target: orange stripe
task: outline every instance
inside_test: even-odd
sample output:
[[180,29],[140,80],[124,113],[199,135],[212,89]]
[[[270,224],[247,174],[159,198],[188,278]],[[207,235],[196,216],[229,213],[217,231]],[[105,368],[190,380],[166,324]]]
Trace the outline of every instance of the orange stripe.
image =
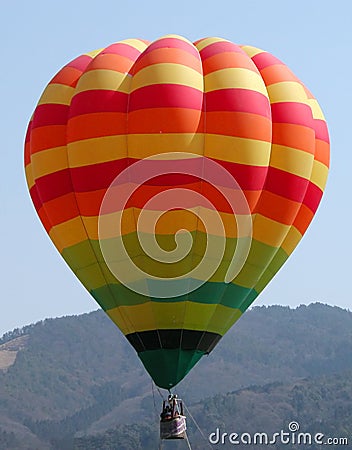
[[80,213],[77,207],[77,203],[75,198],[75,194],[71,192],[71,193],[65,195],[54,199],[47,202],[43,205],[45,212],[50,219],[50,228],[60,223],[64,222],[80,215]]
[[122,135],[127,133],[127,114],[119,112],[98,112],[96,113],[84,114],[74,117],[69,120],[68,137],[68,142],[73,142],[86,139],[105,136]]
[[100,69],[105,69],[112,70],[124,73],[124,72],[128,72],[133,64],[133,60],[132,60],[127,57],[121,55],[115,54],[111,54],[105,53],[107,54],[102,54],[95,58],[89,66],[85,72],[85,73],[89,71]]
[[315,156],[314,154],[315,160],[316,160],[322,163],[328,167],[329,167],[330,151],[330,147],[328,143],[317,139],[316,141]]
[[273,123],[273,135],[272,139],[273,143],[294,148],[302,150],[312,154],[316,152],[313,144],[315,136],[315,133],[313,129],[299,125],[294,124],[280,123]]
[[279,64],[275,64],[260,70],[261,75],[265,81],[266,86],[277,83],[285,81],[294,81],[300,83],[300,80],[284,65]]
[[66,144],[66,125],[50,125],[32,129],[31,134],[31,154],[44,150],[56,147],[65,146]]
[[49,84],[61,84],[74,87],[77,83],[78,78],[82,75],[82,71],[77,69],[76,68],[67,66],[68,67],[65,67],[55,75],[53,79],[51,80]]
[[159,48],[147,53],[140,58],[133,67],[131,72],[134,75],[139,71],[148,66],[161,63],[175,63],[192,68],[193,69],[202,74],[202,68],[200,59],[198,59],[190,53],[181,49],[173,48],[172,49],[166,48]]
[[95,216],[99,215],[101,204],[104,196],[106,192],[106,189],[100,189],[100,190],[88,192],[77,193],[76,196],[82,216]]
[[49,232],[52,227],[53,226],[51,222],[48,218],[44,207],[42,206],[38,211],[37,209],[37,213],[41,222],[43,225],[47,233],[49,233]]
[[[99,215],[101,204],[107,189],[101,189],[96,191],[76,193],[77,194],[70,193],[60,197],[58,197],[44,204],[47,211],[50,211],[51,221],[54,226],[67,220],[67,217],[74,217],[77,213],[76,205],[72,202],[76,200],[81,215],[86,217],[97,216]],[[249,205],[250,209],[252,212],[262,191],[243,191]],[[187,185],[190,189],[201,189],[195,184]],[[153,195],[149,192],[147,196]]]
[[302,204],[302,205],[295,219],[293,224],[303,236],[313,218],[314,214],[305,204]]
[[244,138],[261,140],[271,142],[271,121],[267,118],[259,115],[243,112],[218,111],[214,112],[206,112],[206,132],[212,134],[219,134]]
[[204,76],[215,71],[227,68],[245,68],[253,71],[257,73],[258,72],[253,62],[249,59],[247,55],[236,52],[223,52],[207,58],[203,62]]
[[128,116],[128,133],[132,134],[137,133],[144,133],[148,134],[153,133],[192,133],[197,131],[200,124],[201,111],[187,108],[147,108],[131,112]]
[[266,217],[283,224],[291,225],[295,219],[295,217],[300,206],[300,204],[296,202],[272,193],[267,191],[263,191],[258,206],[254,213],[258,213]]

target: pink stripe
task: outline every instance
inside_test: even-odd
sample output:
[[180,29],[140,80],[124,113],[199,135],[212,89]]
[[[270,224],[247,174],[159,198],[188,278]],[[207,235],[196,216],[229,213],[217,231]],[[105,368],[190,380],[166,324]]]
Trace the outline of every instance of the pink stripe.
[[327,125],[325,121],[323,120],[318,119],[314,119],[314,127],[316,135],[316,139],[318,139],[327,142],[329,145],[329,135]]
[[279,103],[271,104],[272,118],[272,122],[277,123],[284,123],[300,125],[306,126],[314,129],[314,125],[313,120],[311,109],[309,106],[302,103],[290,102],[283,102]]
[[133,61],[135,61],[141,53],[138,49],[125,43],[119,43],[119,42],[111,45],[104,49],[100,54],[115,54],[126,57]]
[[277,64],[284,65],[280,60],[269,53],[267,52],[263,52],[254,56],[252,59],[254,63],[259,70],[261,70],[269,66]]
[[201,57],[202,61],[204,61],[208,58],[220,53],[228,52],[232,52],[244,54],[246,53],[237,45],[233,43],[226,41],[219,41],[221,42],[216,42],[209,45],[202,49],[200,52]]
[[199,53],[197,49],[191,44],[179,39],[175,38],[161,38],[154,42],[150,45],[148,47],[145,51],[145,53],[148,53],[156,49],[165,48],[175,48],[184,50],[190,53],[194,56],[199,59]]
[[93,58],[87,55],[81,55],[69,63],[68,62],[67,67],[72,67],[81,71],[82,72],[84,71]]

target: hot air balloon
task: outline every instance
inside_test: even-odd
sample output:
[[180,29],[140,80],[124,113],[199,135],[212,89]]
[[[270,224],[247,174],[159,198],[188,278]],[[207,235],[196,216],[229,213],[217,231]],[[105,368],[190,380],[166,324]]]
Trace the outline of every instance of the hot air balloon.
[[81,282],[130,342],[157,386],[168,390],[179,383],[203,355],[209,354],[224,335],[252,303],[285,262],[303,236],[319,205],[327,179],[329,160],[329,140],[326,122],[316,99],[287,66],[268,52],[249,46],[240,46],[221,38],[206,38],[193,43],[180,36],[168,35],[151,43],[140,39],[127,39],[74,59],[57,73],[44,90],[29,124],[25,145],[25,171],[31,197],[39,217],[56,248]]

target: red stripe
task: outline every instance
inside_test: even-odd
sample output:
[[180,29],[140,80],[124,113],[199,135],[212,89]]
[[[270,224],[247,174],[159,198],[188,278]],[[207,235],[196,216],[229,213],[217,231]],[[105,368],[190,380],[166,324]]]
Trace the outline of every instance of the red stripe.
[[313,213],[315,213],[318,207],[323,194],[323,191],[318,187],[314,184],[310,182],[305,196],[304,199],[303,203],[309,207]]
[[158,85],[153,85],[142,87],[131,93],[129,107],[129,111],[133,111],[141,109],[152,108],[168,107],[187,108],[201,110],[202,108],[203,92],[188,86],[173,84],[156,84]]
[[38,194],[37,187],[36,185],[33,185],[30,190],[30,195],[34,206],[37,212],[38,211],[42,205],[42,203]]
[[41,104],[43,105],[38,105],[35,111],[33,119],[33,128],[50,125],[65,125],[67,122],[67,118],[69,109],[69,105],[55,104]]
[[311,109],[309,106],[302,103],[290,102],[283,102],[277,103],[271,105],[272,118],[272,122],[277,123],[287,123],[301,125],[309,127],[314,129],[314,125],[313,120]]
[[244,112],[258,114],[271,119],[271,111],[269,101],[267,97],[260,93],[255,91],[236,88],[229,89],[222,89],[205,93],[205,103],[206,111],[229,111]]
[[145,51],[145,53],[150,52],[156,49],[165,48],[175,48],[184,50],[190,53],[194,56],[199,59],[199,53],[197,49],[191,44],[179,39],[175,38],[161,38],[149,45],[148,47]]
[[[73,190],[77,192],[88,192],[107,188],[122,171],[136,161],[135,159],[127,158],[88,166],[66,169],[46,175],[36,180],[36,184],[41,198],[43,202],[54,199],[71,191],[73,185]],[[152,175],[156,168],[159,169],[165,167],[165,175],[158,176],[146,181],[145,184],[150,185],[175,186],[188,184],[196,182],[202,177],[202,166],[198,161],[186,160],[188,161],[181,160],[177,162],[173,161],[171,169],[170,162],[156,161],[150,161],[150,171],[148,171],[148,167],[149,162],[145,162],[142,175],[143,180],[146,172]],[[249,166],[227,162],[214,160],[227,170],[228,172],[237,182],[243,190],[261,190],[264,184],[267,172],[267,167]],[[228,183],[225,179],[217,180],[218,185],[226,186]],[[189,168],[190,173],[197,174],[199,171],[199,176],[187,175],[187,167],[191,165]],[[135,182],[138,182],[138,174],[137,172],[132,175],[136,178]]]
[[268,171],[268,167],[249,165],[244,165],[236,163],[218,160],[211,158],[212,159],[227,170],[239,185],[242,190],[262,190],[267,176]]
[[128,158],[124,158],[118,160],[101,163],[88,166],[73,168],[71,170],[72,183],[75,191],[80,192],[92,191],[107,188],[113,182],[117,175],[129,166],[133,160]]
[[25,143],[29,143],[30,141],[31,136],[32,122],[32,118],[29,122],[26,132],[25,139]]
[[83,114],[99,112],[127,112],[128,94],[120,92],[101,89],[103,90],[90,90],[81,92],[74,96],[71,103],[69,117],[77,116]]
[[60,171],[55,172],[36,179],[36,185],[39,196],[41,203],[44,203],[48,201],[71,192],[72,192],[72,186],[70,173],[70,169],[65,169]]
[[[153,174],[157,168],[162,174],[165,166],[165,174],[151,179],[144,183],[150,185],[177,186],[196,182],[203,176],[201,161],[195,158],[194,160],[167,161],[145,161],[143,165],[143,170],[142,179],[147,173]],[[107,188],[121,171],[135,162],[135,159],[127,158],[89,166],[79,167],[71,169],[72,181],[74,188],[77,192],[84,192],[97,190]],[[267,167],[252,166],[244,165],[223,161],[219,161],[213,160],[226,169],[227,171],[237,182],[243,190],[262,190],[267,174]],[[225,186],[228,184],[224,179],[217,179],[217,184]],[[138,183],[138,173],[131,172],[136,179],[134,181]],[[200,175],[188,175],[186,172],[191,173]],[[150,164],[150,170],[147,169]]]
[[265,185],[264,189],[273,193],[297,202],[302,203],[303,200],[306,193],[309,182],[309,180],[303,178],[285,171],[271,167],[269,167],[267,179]]
[[200,55],[203,62],[204,61],[208,58],[220,53],[229,52],[233,52],[245,54],[245,52],[237,45],[231,42],[225,41],[219,41],[221,42],[216,42],[209,45],[204,48],[200,51]]
[[258,54],[251,58],[254,63],[259,70],[261,70],[269,66],[277,64],[284,65],[280,60],[271,54],[267,52],[263,52]]

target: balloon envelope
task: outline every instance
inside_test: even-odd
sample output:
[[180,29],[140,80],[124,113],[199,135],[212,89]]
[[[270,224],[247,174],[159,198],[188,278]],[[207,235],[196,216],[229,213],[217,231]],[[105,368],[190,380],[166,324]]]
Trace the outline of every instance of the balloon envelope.
[[327,178],[329,159],[329,141],[326,123],[317,101],[286,65],[267,52],[250,46],[239,46],[221,38],[208,38],[192,43],[180,36],[170,34],[151,43],[137,39],[128,39],[76,58],[57,73],[43,92],[29,124],[25,146],[25,166],[28,185],[34,205],[47,232],[60,253],[82,283],[129,340],[157,385],[166,389],[176,385],[204,354],[208,354],[254,300],[288,258],[304,234],[318,207]]

